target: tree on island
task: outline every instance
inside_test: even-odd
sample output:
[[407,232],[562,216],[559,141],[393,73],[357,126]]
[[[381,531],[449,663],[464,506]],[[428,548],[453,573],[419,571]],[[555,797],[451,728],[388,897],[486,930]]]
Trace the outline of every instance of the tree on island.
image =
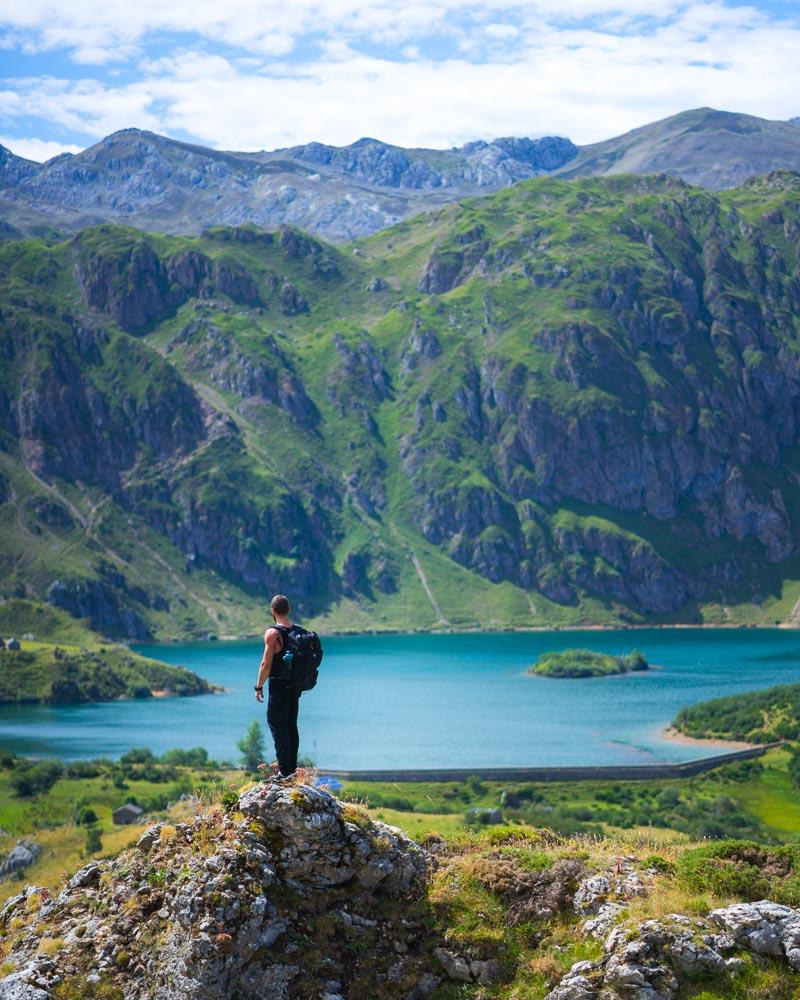
[[242,763],[246,770],[256,770],[259,763],[263,761],[266,753],[265,740],[258,720],[253,720],[244,736],[237,741],[236,745],[242,756]]

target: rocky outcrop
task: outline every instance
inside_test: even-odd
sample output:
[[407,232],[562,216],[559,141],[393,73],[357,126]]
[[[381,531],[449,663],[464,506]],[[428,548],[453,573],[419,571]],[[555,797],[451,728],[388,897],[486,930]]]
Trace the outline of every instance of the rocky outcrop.
[[712,911],[706,919],[694,919],[678,914],[671,914],[659,920],[646,920],[637,925],[619,924],[605,937],[603,958],[599,961],[577,962],[548,995],[547,1000],[673,1000],[685,984],[703,978],[724,982],[726,978],[737,976],[745,966],[745,958],[773,958],[785,960],[791,971],[800,971],[800,910],[767,901],[740,903]]
[[42,852],[42,847],[34,841],[24,837],[9,851],[4,855],[0,855],[0,880],[12,877],[18,877],[27,867],[36,862]]
[[101,580],[57,580],[51,583],[47,592],[48,603],[67,612],[76,618],[87,619],[92,628],[107,636],[145,640],[151,638],[150,629],[142,616],[131,607],[129,601],[116,589]]
[[173,368],[145,345],[126,337],[123,342],[67,316],[59,322],[51,322],[46,336],[38,334],[35,320],[6,328],[5,346],[17,363],[18,380],[6,427],[18,438],[26,464],[47,480],[55,476],[96,485],[114,492],[119,489],[121,475],[132,467],[144,453],[164,457],[190,452],[205,436],[204,417],[199,399]]
[[350,340],[338,332],[333,338],[333,345],[336,355],[336,363],[331,365],[326,380],[326,396],[341,415],[355,411],[370,436],[377,437],[377,426],[370,409],[393,395],[390,377],[372,340],[363,334],[358,340]]
[[286,412],[301,428],[313,429],[320,419],[318,408],[309,397],[303,383],[274,337],[268,336],[260,340],[258,351],[248,352],[237,339],[218,327],[212,318],[198,317],[183,327],[168,345],[170,351],[183,347],[183,363],[189,371],[202,373],[221,389],[243,399],[255,399],[275,405]]
[[[428,930],[413,914],[412,904],[424,891],[426,855],[396,829],[369,821],[364,813],[308,786],[280,787],[268,782],[246,791],[229,813],[211,812],[176,827],[154,827],[147,831],[136,846],[111,861],[90,862],[70,879],[57,898],[32,886],[10,900],[0,912],[0,924],[14,971],[0,981],[0,997],[42,1000],[69,986],[78,996],[96,989],[118,989],[133,1000],[211,1000],[236,996],[244,1000],[283,1000],[301,993],[299,984],[314,980],[316,996],[346,996],[353,981],[369,995],[425,996],[438,983],[419,955]],[[54,928],[58,928],[59,948],[47,948]]]
[[278,295],[278,298],[282,312],[286,315],[293,316],[301,314],[309,311],[309,305],[307,300],[297,288],[290,281],[286,280],[281,284]]
[[221,436],[179,469],[152,473],[146,469],[126,487],[124,502],[158,532],[167,537],[186,558],[188,570],[201,565],[236,580],[238,585],[258,594],[274,593],[284,589],[299,595],[297,604],[300,609],[312,607],[308,595],[326,591],[331,585],[332,557],[324,532],[325,523],[315,510],[309,512],[298,495],[274,481],[264,481],[237,435]]
[[76,280],[87,305],[108,315],[123,329],[130,333],[145,333],[152,323],[168,315],[193,296],[206,297],[219,293],[243,305],[258,305],[261,301],[258,287],[252,275],[236,260],[212,260],[200,252],[192,250],[180,251],[162,260],[151,242],[142,237],[110,244],[103,241],[104,226],[96,231],[85,231],[74,239],[72,245]]
[[153,637],[143,615],[149,609],[160,611],[169,610],[169,605],[162,595],[149,593],[141,587],[131,583],[116,567],[103,560],[96,567],[97,575],[96,579],[59,579],[52,582],[47,590],[47,602],[53,606],[63,609],[76,618],[89,620],[90,627],[106,636],[144,640]]
[[483,226],[477,226],[455,235],[450,244],[436,249],[430,256],[424,266],[418,282],[418,290],[426,294],[443,294],[458,286],[468,277],[474,267],[480,263],[490,246],[489,240],[484,238]]

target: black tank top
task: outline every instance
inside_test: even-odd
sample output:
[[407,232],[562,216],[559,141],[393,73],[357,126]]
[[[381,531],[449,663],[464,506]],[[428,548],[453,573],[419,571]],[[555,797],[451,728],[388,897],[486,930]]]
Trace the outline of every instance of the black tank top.
[[270,672],[270,678],[289,681],[291,678],[286,676],[286,666],[284,662],[284,656],[286,649],[286,635],[294,633],[301,634],[304,630],[295,622],[289,627],[276,624],[274,627],[278,630],[281,637],[282,646],[280,652],[274,652]]

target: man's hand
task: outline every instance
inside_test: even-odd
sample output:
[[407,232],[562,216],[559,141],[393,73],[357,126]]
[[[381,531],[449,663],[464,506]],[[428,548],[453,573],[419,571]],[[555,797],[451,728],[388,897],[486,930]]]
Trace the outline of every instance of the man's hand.
[[255,693],[256,701],[262,703],[264,702],[263,688],[259,689],[261,690],[256,690]]

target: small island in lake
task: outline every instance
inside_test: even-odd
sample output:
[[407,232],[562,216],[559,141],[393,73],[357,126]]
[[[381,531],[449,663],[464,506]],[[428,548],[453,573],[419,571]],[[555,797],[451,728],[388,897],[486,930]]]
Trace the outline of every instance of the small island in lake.
[[649,665],[642,653],[635,649],[626,655],[618,656],[578,648],[554,652],[543,653],[529,670],[531,674],[555,678],[582,678],[607,676],[649,670]]

